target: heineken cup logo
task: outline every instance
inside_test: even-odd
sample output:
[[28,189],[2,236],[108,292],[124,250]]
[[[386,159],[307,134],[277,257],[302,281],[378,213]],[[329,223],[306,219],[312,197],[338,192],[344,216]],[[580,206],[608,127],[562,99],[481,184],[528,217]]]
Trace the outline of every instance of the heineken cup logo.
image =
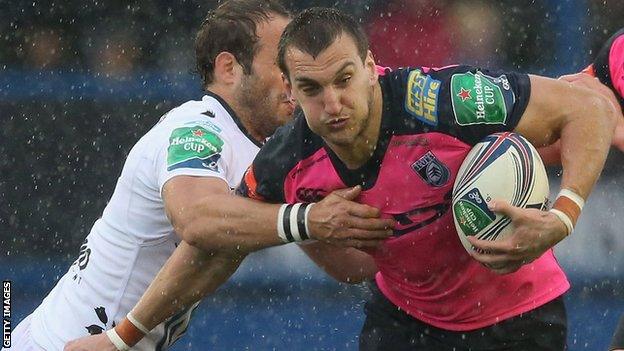
[[200,126],[190,128],[186,127],[176,129],[171,133],[167,158],[168,170],[172,170],[178,168],[201,168],[213,170],[218,169],[216,163],[218,159],[224,143],[218,135]]
[[[507,103],[513,103],[513,94],[509,89],[509,84],[506,78],[503,76],[496,78],[490,77],[480,72],[472,73],[472,72],[453,75],[451,79],[452,99],[453,112],[456,120],[459,125],[463,126],[475,124],[500,124],[505,123],[507,116]],[[505,94],[509,95],[506,101]]]
[[482,81],[482,77],[480,74],[476,74],[474,78],[475,104],[477,108],[476,114],[477,120],[485,120],[486,116],[485,108],[485,104],[490,105],[494,105],[496,101],[495,100],[495,94],[493,85],[484,85]]
[[453,210],[460,226],[462,230],[466,235],[471,236],[475,235],[488,226],[496,218],[495,214],[488,209],[486,202],[478,188],[473,188],[473,189],[461,197],[459,201],[454,205]]
[[200,129],[196,129],[198,130],[191,131],[192,136],[179,136],[172,139],[170,145],[175,146],[182,145],[182,148],[186,151],[193,151],[197,153],[201,153],[207,149],[215,153],[220,152],[220,149],[213,145],[211,141],[206,138],[204,138],[205,132]]

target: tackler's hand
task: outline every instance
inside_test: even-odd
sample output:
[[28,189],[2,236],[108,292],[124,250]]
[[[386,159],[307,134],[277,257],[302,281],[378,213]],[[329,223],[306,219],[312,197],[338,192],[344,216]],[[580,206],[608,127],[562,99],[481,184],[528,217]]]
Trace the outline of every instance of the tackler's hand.
[[379,209],[355,202],[362,190],[360,186],[353,187],[334,191],[311,208],[308,219],[308,224],[311,238],[324,242],[340,246],[348,246],[358,248],[375,247],[392,235],[392,230],[395,224],[394,219],[381,219]]

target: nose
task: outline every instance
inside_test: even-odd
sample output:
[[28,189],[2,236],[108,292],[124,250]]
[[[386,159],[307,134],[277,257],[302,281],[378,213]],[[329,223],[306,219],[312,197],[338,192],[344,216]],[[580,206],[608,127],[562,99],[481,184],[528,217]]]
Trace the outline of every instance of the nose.
[[340,102],[340,96],[338,91],[331,87],[327,87],[329,88],[324,89],[323,95],[324,103],[324,109],[327,114],[332,116],[339,115],[342,109],[342,105]]

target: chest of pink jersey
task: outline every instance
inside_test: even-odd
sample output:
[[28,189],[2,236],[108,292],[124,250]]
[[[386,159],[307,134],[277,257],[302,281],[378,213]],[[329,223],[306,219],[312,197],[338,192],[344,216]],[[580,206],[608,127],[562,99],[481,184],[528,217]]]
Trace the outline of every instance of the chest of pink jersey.
[[[450,213],[450,202],[453,185],[458,169],[469,150],[470,146],[449,135],[438,133],[392,136],[382,160],[377,178],[372,187],[362,192],[357,201],[379,208],[385,217],[393,217],[397,222],[394,237],[386,241],[384,247],[393,251],[400,248],[405,241],[413,242],[418,240],[420,235],[430,235],[432,228],[439,229],[440,218],[448,226],[448,220],[444,220]],[[315,153],[301,162],[288,173],[284,185],[286,202],[311,202],[319,200],[333,190],[346,187],[327,154],[326,150],[321,148]],[[382,250],[389,254],[388,250]]]

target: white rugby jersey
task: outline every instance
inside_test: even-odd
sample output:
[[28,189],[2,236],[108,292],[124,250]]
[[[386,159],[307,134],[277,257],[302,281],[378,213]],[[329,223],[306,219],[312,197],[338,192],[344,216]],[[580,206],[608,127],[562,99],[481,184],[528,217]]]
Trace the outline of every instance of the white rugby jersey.
[[[166,215],[161,193],[164,184],[173,177],[181,175],[218,177],[226,181],[232,189],[236,186],[259,150],[259,145],[253,141],[228,105],[216,95],[211,94],[200,101],[190,101],[170,111],[133,147],[128,156],[111,199],[82,245],[78,258],[32,315],[31,330],[34,341],[46,350],[62,350],[66,341],[101,332],[114,326],[133,308],[180,241]],[[170,319],[156,328],[132,349],[138,350],[164,350],[185,332],[191,314],[189,310]]]

